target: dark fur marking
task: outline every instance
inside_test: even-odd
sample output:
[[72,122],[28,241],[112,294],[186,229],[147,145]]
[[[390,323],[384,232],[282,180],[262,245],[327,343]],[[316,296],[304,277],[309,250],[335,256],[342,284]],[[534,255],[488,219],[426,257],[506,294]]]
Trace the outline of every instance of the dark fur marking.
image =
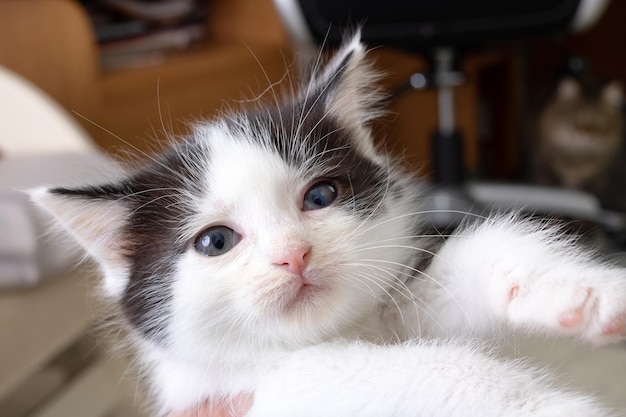
[[[317,177],[324,177],[337,181],[345,192],[338,202],[343,203],[351,210],[356,210],[356,214],[363,217],[370,215],[373,209],[377,207],[387,187],[394,184],[388,184],[389,174],[385,167],[381,167],[359,152],[355,142],[353,130],[345,127],[332,115],[327,114],[325,107],[320,103],[310,99],[311,103],[301,102],[244,115],[254,132],[269,132],[269,138],[264,136],[250,137],[243,132],[233,135],[264,145],[270,145],[287,164],[298,169],[305,168],[312,181]],[[236,132],[242,123],[233,123],[231,129]],[[296,115],[295,121],[290,115]],[[300,125],[300,115],[303,115]]]
[[160,164],[155,164],[139,172],[130,180],[138,190],[131,199],[131,213],[125,229],[132,264],[129,284],[122,302],[126,314],[131,322],[149,336],[155,336],[163,332],[172,297],[171,289],[174,261],[186,250],[186,243],[177,241],[178,232],[193,213],[187,211],[185,201],[189,198],[185,193],[200,195],[199,173],[190,172],[189,166],[198,166],[198,161],[202,156],[193,145],[172,150],[161,159]]
[[189,172],[189,166],[193,166],[201,156],[191,142],[188,147],[180,147],[167,153],[154,162],[122,182],[73,190],[58,188],[50,191],[55,194],[90,199],[116,200],[127,208],[130,214],[123,228],[124,255],[130,264],[129,281],[123,297],[120,302],[124,312],[131,325],[148,337],[162,342],[172,296],[171,289],[174,260],[186,250],[186,244],[177,241],[177,232],[192,213],[186,211],[184,202],[187,198],[183,192],[200,193],[199,183],[188,180],[197,179],[198,173]]

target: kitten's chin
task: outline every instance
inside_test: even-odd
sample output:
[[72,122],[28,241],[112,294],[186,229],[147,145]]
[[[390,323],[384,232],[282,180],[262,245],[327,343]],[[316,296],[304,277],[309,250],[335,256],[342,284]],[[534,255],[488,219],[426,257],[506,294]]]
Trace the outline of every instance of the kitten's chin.
[[337,323],[336,301],[330,288],[309,284],[301,286],[295,293],[285,299],[281,304],[277,306],[275,317],[276,320],[286,333],[284,334],[296,337],[296,340],[303,338],[308,341],[311,336],[316,340],[320,337],[327,336],[334,333]]

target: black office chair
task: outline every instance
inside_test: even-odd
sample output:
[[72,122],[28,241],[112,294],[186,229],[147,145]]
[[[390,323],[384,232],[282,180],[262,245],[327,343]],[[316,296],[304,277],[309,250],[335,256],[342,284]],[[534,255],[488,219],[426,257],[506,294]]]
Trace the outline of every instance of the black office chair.
[[581,31],[593,25],[608,6],[609,0],[384,0],[274,0],[297,49],[306,50],[324,44],[328,47],[338,46],[347,30],[360,25],[363,41],[370,46],[386,45],[417,53],[427,57],[431,67],[430,75],[413,74],[406,84],[415,89],[432,87],[438,90],[438,129],[432,136],[433,191],[425,211],[433,213],[431,220],[437,228],[454,228],[463,218],[465,212],[479,212],[496,207],[504,209],[524,209],[537,213],[558,214],[566,217],[593,221],[615,230],[625,229],[621,214],[604,212],[595,197],[583,192],[534,186],[489,184],[466,181],[463,163],[462,136],[455,126],[453,89],[463,82],[464,77],[458,70],[459,51],[491,44],[495,41],[522,39],[570,31]]

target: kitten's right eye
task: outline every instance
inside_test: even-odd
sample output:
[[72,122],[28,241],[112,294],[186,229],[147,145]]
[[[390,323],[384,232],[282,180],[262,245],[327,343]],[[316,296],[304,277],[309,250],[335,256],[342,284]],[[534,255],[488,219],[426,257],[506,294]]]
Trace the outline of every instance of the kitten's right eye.
[[231,229],[225,226],[214,226],[205,230],[199,234],[194,242],[194,248],[201,254],[207,256],[219,256],[229,251],[239,243],[241,236]]
[[318,210],[329,206],[335,201],[338,195],[337,187],[331,181],[321,181],[311,186],[306,192],[304,197],[303,208],[305,211]]

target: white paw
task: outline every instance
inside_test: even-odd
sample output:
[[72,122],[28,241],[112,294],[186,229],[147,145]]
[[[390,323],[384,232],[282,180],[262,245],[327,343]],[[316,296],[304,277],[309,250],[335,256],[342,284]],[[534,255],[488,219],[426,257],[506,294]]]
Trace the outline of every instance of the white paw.
[[578,268],[573,266],[565,271],[561,268],[538,270],[537,275],[513,282],[508,288],[507,318],[510,322],[523,327],[538,328],[554,333],[578,336],[587,341],[597,345],[615,342],[626,336],[626,271],[620,269],[597,266],[582,266]]

